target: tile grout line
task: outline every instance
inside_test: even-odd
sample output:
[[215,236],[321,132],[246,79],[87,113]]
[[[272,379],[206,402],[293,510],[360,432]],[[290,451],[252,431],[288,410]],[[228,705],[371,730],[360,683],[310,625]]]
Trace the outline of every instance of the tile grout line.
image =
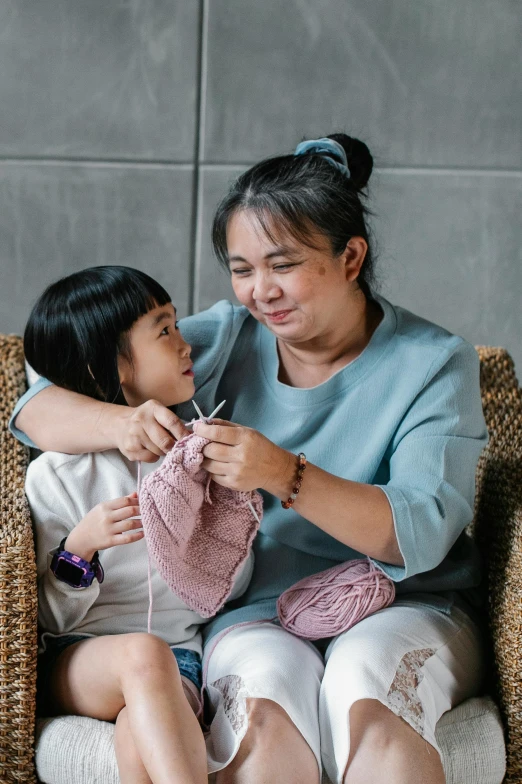
[[[253,165],[254,161],[242,162],[205,162],[202,158],[202,130],[194,152],[199,158],[194,162],[168,160],[126,159],[117,159],[105,160],[85,158],[65,158],[17,156],[0,157],[0,166],[21,166],[66,167],[71,166],[107,169],[123,169],[164,170],[175,169],[185,171],[191,171],[195,169],[202,171],[221,171],[234,170],[241,171]],[[380,166],[374,168],[374,173],[405,175],[466,176],[496,176],[512,178],[522,177],[522,170],[516,169],[450,167],[424,166]],[[204,114],[204,107],[200,107],[197,115],[201,117],[201,110]],[[200,125],[205,123],[202,119]]]
[[192,186],[192,205],[189,252],[189,274],[188,311],[189,315],[196,311],[199,297],[199,283],[198,274],[199,270],[198,257],[198,251],[199,241],[198,237],[200,198],[200,148],[202,141],[201,126],[205,99],[203,85],[205,64],[205,51],[206,47],[205,32],[207,16],[206,11],[206,0],[200,0],[198,19],[198,48],[196,82],[196,99],[194,145],[194,164]]
[[[517,178],[522,176],[522,170],[518,169],[479,168],[423,166],[380,166],[373,169],[374,174],[420,175],[453,176],[463,175],[468,176],[500,176]],[[216,171],[243,170],[252,166],[256,162],[205,162],[202,166],[203,170]]]
[[415,167],[409,166],[381,166],[374,169],[376,173],[411,175],[459,176],[457,175],[474,176],[500,176],[517,178],[522,176],[522,170],[514,168],[512,169],[505,169],[481,167],[474,168],[466,167],[419,166]]
[[27,166],[33,165],[38,166],[53,166],[64,167],[71,166],[101,168],[122,168],[167,169],[172,168],[190,170],[194,167],[193,161],[182,161],[157,159],[153,160],[137,158],[133,159],[117,158],[104,160],[100,159],[72,157],[16,156],[0,156],[0,165]]
[[201,81],[199,91],[200,99],[199,126],[198,130],[199,136],[198,158],[195,165],[201,166],[204,162],[204,154],[206,130],[206,108],[208,61],[208,42],[209,20],[209,0],[202,0],[201,40],[201,56],[200,77]]

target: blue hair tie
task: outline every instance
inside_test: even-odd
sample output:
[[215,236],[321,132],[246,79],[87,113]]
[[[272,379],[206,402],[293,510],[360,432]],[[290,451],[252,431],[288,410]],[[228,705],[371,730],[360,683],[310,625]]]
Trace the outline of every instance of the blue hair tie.
[[322,139],[304,141],[297,145],[294,154],[295,156],[302,155],[309,153],[315,153],[317,154],[326,153],[325,158],[328,162],[334,166],[346,176],[350,179],[351,175],[348,163],[346,153],[341,144],[327,137],[320,138]]

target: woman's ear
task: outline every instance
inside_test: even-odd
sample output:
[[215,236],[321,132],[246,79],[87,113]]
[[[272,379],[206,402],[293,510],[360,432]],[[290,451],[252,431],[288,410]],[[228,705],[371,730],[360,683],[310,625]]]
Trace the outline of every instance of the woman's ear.
[[352,282],[356,280],[360,272],[361,267],[363,263],[368,249],[368,245],[365,239],[359,236],[352,236],[349,240],[344,251],[341,255],[341,260],[344,265],[347,281]]

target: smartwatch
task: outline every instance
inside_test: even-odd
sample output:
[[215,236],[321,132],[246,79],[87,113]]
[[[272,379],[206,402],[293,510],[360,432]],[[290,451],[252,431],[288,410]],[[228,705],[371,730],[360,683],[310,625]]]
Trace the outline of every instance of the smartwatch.
[[90,562],[64,549],[66,538],[64,538],[60,544],[59,548],[53,555],[50,568],[57,579],[74,588],[85,588],[91,585],[95,576],[100,584],[104,581],[104,572],[99,559],[99,554],[97,550]]

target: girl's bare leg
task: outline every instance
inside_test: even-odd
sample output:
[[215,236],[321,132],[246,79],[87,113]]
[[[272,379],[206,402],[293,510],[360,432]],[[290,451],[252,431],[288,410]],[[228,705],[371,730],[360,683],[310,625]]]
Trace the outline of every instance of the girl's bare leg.
[[127,709],[125,706],[120,712],[116,720],[114,739],[114,743],[120,780],[121,784],[151,784],[151,780],[141,760],[129,727]]
[[[151,784],[151,780],[143,764],[135,744],[129,725],[127,708],[125,706],[118,715],[115,726],[114,742],[120,780],[121,784]],[[194,688],[186,683],[182,675],[182,680],[186,697],[194,713],[198,714],[200,707],[199,700],[194,693]]]
[[236,756],[229,766],[216,774],[216,784],[278,784],[282,781],[286,784],[319,784],[319,774],[317,762],[314,754],[303,737],[284,710],[272,700],[251,698],[247,700],[248,720],[248,729]]
[[[153,635],[141,634],[128,634],[91,638],[69,647],[59,658],[52,677],[52,693],[56,712],[87,716],[102,720],[115,721],[122,709],[127,708],[122,720],[127,722],[136,750],[151,781],[155,784],[207,784],[206,752],[202,731],[185,694],[175,658],[167,644]],[[136,784],[144,781],[141,770],[137,772]]]

